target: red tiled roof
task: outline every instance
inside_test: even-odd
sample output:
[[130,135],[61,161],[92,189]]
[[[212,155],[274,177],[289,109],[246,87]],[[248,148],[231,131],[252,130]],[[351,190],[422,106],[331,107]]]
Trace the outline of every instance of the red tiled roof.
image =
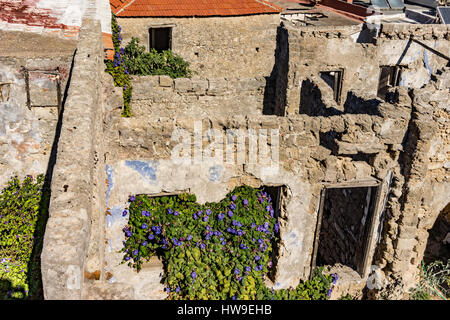
[[204,16],[226,16],[247,15],[271,13],[279,13],[283,9],[265,0],[110,0],[112,12],[119,17],[181,17]]

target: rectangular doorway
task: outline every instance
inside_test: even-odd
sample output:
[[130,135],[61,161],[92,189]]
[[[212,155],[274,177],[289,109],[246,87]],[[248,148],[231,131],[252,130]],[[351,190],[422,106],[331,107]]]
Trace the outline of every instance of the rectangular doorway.
[[320,72],[320,76],[330,87],[333,91],[333,97],[335,101],[339,104],[340,104],[341,100],[341,96],[343,80],[343,75],[344,69],[339,69],[341,70],[328,71],[324,71]]
[[401,66],[398,65],[394,66],[384,66],[380,67],[380,73],[377,94],[377,96],[381,99],[385,100],[387,91],[392,87],[399,86],[400,82],[401,74]]
[[321,194],[312,261],[312,269],[318,266],[341,264],[351,268],[364,277],[368,267],[369,255],[370,248],[377,215],[381,186],[379,185],[373,185],[357,186],[330,186],[323,189]]

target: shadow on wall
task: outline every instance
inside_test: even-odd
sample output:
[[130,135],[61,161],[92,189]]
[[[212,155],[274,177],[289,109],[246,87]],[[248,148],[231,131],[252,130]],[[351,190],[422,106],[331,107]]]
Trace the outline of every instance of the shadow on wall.
[[433,226],[429,231],[429,236],[424,254],[424,262],[428,264],[437,260],[445,262],[450,258],[450,202],[441,212],[437,218]]
[[29,291],[30,293],[28,299],[35,300],[39,300],[44,299],[44,295],[41,270],[41,255],[43,247],[43,243],[47,221],[49,216],[48,212],[51,195],[51,184],[54,166],[57,158],[58,144],[62,126],[62,119],[64,111],[64,106],[68,95],[68,91],[71,81],[72,73],[74,62],[73,58],[65,90],[62,99],[62,103],[61,110],[59,114],[50,156],[45,177],[39,209],[40,213],[36,225],[34,233],[34,239],[35,239],[30,259],[30,265],[27,274],[27,281],[29,285]]
[[286,96],[288,77],[289,50],[288,33],[286,29],[281,24],[277,29],[275,57],[275,63],[272,71],[269,77],[266,77],[266,84],[263,103],[263,115],[274,115],[285,116]]
[[299,113],[311,116],[322,116],[327,117],[346,114],[364,114],[381,116],[381,112],[379,110],[379,105],[383,102],[379,99],[375,98],[367,100],[361,97],[356,96],[354,92],[350,91],[347,94],[345,102],[343,107],[343,111],[339,110],[332,106],[328,106],[325,102],[320,88],[310,79],[307,79],[302,81],[300,96],[300,104]]

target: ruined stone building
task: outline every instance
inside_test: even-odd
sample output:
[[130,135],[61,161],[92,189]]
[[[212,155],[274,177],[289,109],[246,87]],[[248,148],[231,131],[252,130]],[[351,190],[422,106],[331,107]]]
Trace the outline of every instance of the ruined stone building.
[[[283,1],[198,1],[202,5],[173,7],[149,0],[110,0],[111,8],[121,26],[124,43],[137,36],[147,49],[171,49],[189,62],[196,73],[192,78],[171,79],[167,76],[133,76],[132,118],[121,117],[122,89],[114,87],[112,78],[104,72],[105,49],[109,49],[104,28],[108,19],[104,1],[85,1],[89,6],[79,11],[81,24],[76,36],[66,40],[62,26],[54,35],[18,24],[23,29],[12,32],[12,23],[0,16],[0,39],[14,44],[17,38],[29,40],[0,48],[0,185],[16,171],[20,175],[51,172],[51,200],[42,256],[42,274],[46,299],[164,299],[161,281],[162,262],[153,260],[138,273],[121,263],[122,229],[128,218],[121,216],[131,194],[164,195],[191,192],[201,203],[219,201],[237,186],[265,187],[273,196],[281,229],[275,268],[269,287],[287,288],[309,278],[314,266],[328,266],[341,277],[332,298],[348,293],[361,297],[399,299],[415,284],[419,264],[424,256],[431,227],[448,213],[450,198],[449,115],[450,99],[450,26],[438,20],[432,9],[410,4],[400,8],[375,8],[367,1],[324,0],[318,3]],[[188,161],[174,162],[173,150],[188,140]],[[267,150],[269,161],[253,161],[257,150]],[[235,158],[240,146],[248,147],[245,159]],[[43,10],[59,24],[55,7]],[[195,153],[213,148],[215,157]],[[217,158],[219,148],[232,157]],[[236,132],[247,134],[247,139],[241,142]],[[40,5],[26,10],[42,12]],[[12,1],[0,1],[0,6]]]

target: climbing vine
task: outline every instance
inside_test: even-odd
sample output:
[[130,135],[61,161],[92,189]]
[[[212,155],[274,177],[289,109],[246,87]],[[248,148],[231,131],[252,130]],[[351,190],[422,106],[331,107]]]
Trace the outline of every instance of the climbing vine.
[[131,105],[132,90],[131,79],[129,71],[125,63],[123,58],[124,50],[121,46],[122,39],[120,34],[121,28],[118,24],[115,15],[112,15],[112,38],[115,52],[113,61],[107,59],[106,64],[106,72],[110,74],[113,77],[115,86],[123,88],[123,97],[124,105],[122,113],[122,117],[131,117]]
[[124,216],[129,215],[129,224],[123,229],[126,238],[122,251],[124,255],[123,262],[139,271],[143,263],[153,256],[162,256],[166,272],[164,280],[169,299],[308,299],[328,299],[331,293],[331,286],[338,279],[335,275],[323,275],[321,269],[316,269],[312,280],[300,283],[297,287],[286,290],[270,290],[264,283],[273,264],[271,252],[273,246],[277,241],[279,233],[279,223],[275,217],[270,195],[260,190],[245,186],[237,188],[218,203],[197,204],[195,195],[185,194],[152,198],[145,195],[131,196],[129,208],[123,212]]

